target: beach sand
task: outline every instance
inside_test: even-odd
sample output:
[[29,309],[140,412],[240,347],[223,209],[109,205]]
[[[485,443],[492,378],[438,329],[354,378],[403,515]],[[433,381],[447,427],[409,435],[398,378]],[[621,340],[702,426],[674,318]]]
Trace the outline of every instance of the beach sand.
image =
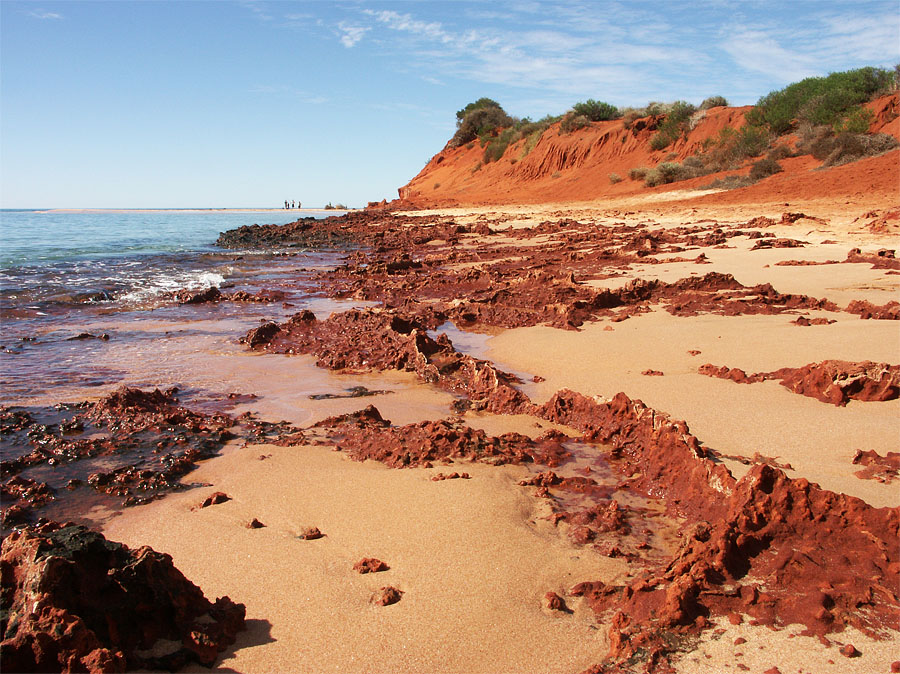
[[[248,629],[223,656],[217,671],[262,672],[578,672],[602,661],[607,651],[607,629],[578,598],[566,598],[572,613],[546,611],[543,597],[549,590],[562,595],[580,580],[623,581],[628,564],[576,545],[548,521],[542,502],[516,483],[529,473],[525,467],[459,463],[439,469],[469,472],[471,480],[430,481],[437,468],[392,470],[371,461],[361,463],[323,446],[285,447],[234,446],[186,477],[187,482],[209,484],[124,513],[105,522],[103,534],[132,546],[147,545],[173,556],[176,566],[213,598],[224,594],[247,605]],[[503,331],[480,343],[499,368],[542,376],[545,381],[524,386],[537,403],[563,388],[608,398],[620,391],[686,423],[701,442],[719,452],[736,477],[749,469],[738,459],[758,453],[791,465],[787,472],[882,507],[900,505],[897,485],[859,479],[850,460],[856,450],[896,451],[900,429],[900,401],[835,406],[789,392],[775,381],[743,385],[698,374],[701,363],[743,368],[749,373],[834,359],[899,362],[900,334],[894,321],[867,321],[845,313],[821,312],[836,323],[799,328],[788,315],[678,317],[658,310],[616,324],[604,319],[570,332],[540,326]],[[831,299],[842,306],[857,298],[881,304],[898,296],[897,277],[861,264],[777,267],[778,260],[843,260],[850,247],[896,247],[897,240],[861,231],[854,223],[860,207],[820,204],[815,214],[828,220],[775,232],[810,242],[805,248],[750,251],[748,241],[726,249],[701,249],[714,264],[700,267],[687,263],[640,267],[640,274],[672,280],[713,270],[732,274],[745,285],[770,281],[778,290]],[[396,424],[448,416],[450,397],[404,375],[365,374],[366,386],[403,390],[373,399],[312,402],[304,395],[312,389],[346,388],[352,377],[315,371],[312,358],[228,354],[208,362],[217,379],[261,396],[246,408],[305,426],[330,414],[357,410],[372,402]],[[776,665],[781,672],[887,672],[900,651],[896,633],[888,641],[875,641],[851,629],[832,636],[831,647],[799,634],[802,626],[775,629],[725,623],[710,631],[676,665],[680,672],[765,671]],[[523,227],[564,213],[614,222],[616,204],[446,210],[457,218],[489,218]],[[675,225],[710,217],[740,219],[753,210],[670,206],[620,217]],[[530,417],[467,416],[466,421],[495,435],[510,430],[536,435],[549,425]],[[373,592],[388,584],[403,591],[401,602],[384,608],[369,603]],[[363,557],[377,557],[391,566],[388,571],[360,576],[351,567]],[[213,491],[225,491],[233,500],[207,509],[191,510]],[[863,655],[850,661],[836,651],[843,643],[852,643]],[[326,535],[318,540],[299,540],[298,533],[313,525]],[[245,527],[255,517],[266,525],[259,530]],[[752,215],[777,215],[770,206]],[[650,368],[664,376],[641,375]]]

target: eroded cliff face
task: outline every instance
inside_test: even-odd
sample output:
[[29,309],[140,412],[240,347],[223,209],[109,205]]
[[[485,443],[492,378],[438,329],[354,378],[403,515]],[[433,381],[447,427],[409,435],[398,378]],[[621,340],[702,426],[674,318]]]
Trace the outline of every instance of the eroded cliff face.
[[[445,147],[407,184],[398,189],[400,208],[424,208],[521,203],[567,202],[635,196],[679,189],[694,189],[724,175],[747,172],[747,168],[714,174],[653,188],[644,187],[643,181],[629,179],[629,170],[638,167],[653,167],[665,161],[679,162],[699,152],[726,127],[738,129],[746,124],[745,116],[752,106],[715,108],[696,114],[691,132],[665,149],[653,152],[649,143],[663,117],[649,117],[637,120],[627,129],[621,119],[594,123],[587,127],[567,134],[560,134],[559,123],[550,126],[529,151],[526,138],[508,146],[501,159],[484,164],[484,149],[478,141],[456,148]],[[895,191],[900,173],[895,152],[817,173],[814,180],[799,180],[795,191],[802,196],[839,192],[863,181],[867,190]],[[774,186],[780,196],[792,191],[795,178],[808,177],[809,171],[822,163],[809,156],[785,159],[782,163],[784,172],[758,184],[731,192],[743,192],[753,199],[765,193],[767,186]],[[900,94],[891,94],[868,104],[874,116],[870,131],[900,137]],[[861,163],[870,168],[861,172]]]

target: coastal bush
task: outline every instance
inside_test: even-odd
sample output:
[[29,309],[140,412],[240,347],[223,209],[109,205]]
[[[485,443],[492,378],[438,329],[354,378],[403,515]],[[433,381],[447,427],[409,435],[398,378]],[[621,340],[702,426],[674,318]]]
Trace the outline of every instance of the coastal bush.
[[488,163],[499,160],[502,157],[510,143],[517,135],[517,130],[513,127],[509,127],[500,132],[497,136],[489,140],[485,148],[483,156],[483,163]]
[[890,90],[895,80],[893,72],[882,68],[866,67],[858,69],[830,74],[824,77],[810,77],[763,96],[747,115],[747,122],[756,126],[765,126],[774,133],[779,135],[787,132],[804,122],[815,125],[832,125],[844,116],[852,108],[870,100],[875,96]]
[[567,134],[586,127],[590,125],[590,121],[586,116],[574,113],[573,111],[570,111],[564,115],[560,123],[559,132],[560,135]]
[[623,122],[623,126],[626,130],[631,128],[636,120],[642,117],[641,111],[634,109],[629,109],[628,111],[623,113],[622,118]]
[[844,116],[832,125],[835,133],[855,133],[860,134],[868,132],[871,125],[874,120],[874,114],[871,109],[860,106],[854,107]]
[[632,180],[643,180],[650,171],[649,167],[635,167],[630,169],[629,170],[629,178]]
[[729,104],[726,98],[722,96],[718,95],[707,98],[701,103],[700,108],[702,110],[707,110],[716,107],[721,107],[728,106]]
[[783,169],[779,163],[775,160],[767,157],[757,161],[753,164],[749,173],[749,177],[754,180],[757,181],[783,171]]
[[646,174],[644,179],[647,186],[652,187],[663,184],[667,184],[691,177],[692,170],[676,162],[663,162]]
[[650,140],[650,145],[652,150],[661,150],[675,142],[687,131],[691,116],[696,112],[696,107],[684,101],[675,101],[667,112],[664,120],[659,126],[657,132]]
[[560,121],[563,116],[554,116],[548,115],[541,119],[536,121],[525,119],[518,128],[519,137],[525,138],[520,159],[528,155],[537,144],[543,134],[552,124]]
[[474,102],[470,103],[456,113],[457,122],[457,126],[461,125],[467,115],[474,110],[485,108],[503,108],[500,104],[492,99],[483,97]]
[[745,187],[755,184],[756,181],[751,178],[747,175],[732,175],[719,178],[704,186],[697,188],[702,190],[707,189],[718,189],[727,190]]
[[622,181],[622,179],[620,175],[616,173],[610,173],[608,176],[609,180],[611,184],[616,184]]
[[794,153],[788,145],[784,144],[780,144],[770,149],[766,156],[768,158],[777,161],[794,156]]
[[614,106],[605,102],[589,99],[586,101],[577,103],[572,107],[572,111],[577,115],[581,115],[593,122],[611,120],[620,117],[619,110]]
[[[879,155],[899,147],[900,143],[891,135],[882,133],[878,134],[848,133],[844,132],[832,137],[823,139],[816,147],[817,152],[812,155],[820,159],[824,159],[822,167],[838,166],[860,160],[866,157]],[[820,156],[827,151],[827,156]]]
[[724,127],[715,138],[707,140],[704,144],[705,163],[716,170],[722,170],[727,167],[735,167],[746,159],[759,156],[769,147],[771,137],[768,131],[760,126],[745,125],[737,129],[730,127]]
[[[449,143],[450,147],[458,147],[478,138],[485,138],[500,128],[513,126],[516,120],[509,116],[500,106],[490,99],[480,99],[457,113],[458,123],[457,130]],[[460,113],[464,113],[463,118],[459,117]]]
[[796,147],[796,152],[797,156],[810,154],[819,159],[823,159],[830,153],[833,148],[833,143],[834,131],[832,127],[824,125],[815,126],[810,124],[802,124],[798,130],[799,140]]

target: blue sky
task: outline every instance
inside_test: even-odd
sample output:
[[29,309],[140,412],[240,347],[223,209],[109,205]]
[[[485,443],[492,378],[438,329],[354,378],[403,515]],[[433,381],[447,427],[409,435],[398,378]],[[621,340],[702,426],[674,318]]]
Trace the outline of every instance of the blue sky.
[[296,2],[284,1],[24,2],[1,0],[0,11],[0,207],[269,207],[295,198],[310,206],[341,202],[354,207],[395,194],[453,135],[456,110],[484,95],[499,101],[511,115],[537,117],[565,112],[574,102],[592,98],[623,106],[643,106],[650,100],[699,102],[711,95],[724,95],[734,104],[749,104],[770,91],[808,76],[870,65],[891,67],[900,60],[900,12],[897,1],[821,0],[658,2],[501,2]]

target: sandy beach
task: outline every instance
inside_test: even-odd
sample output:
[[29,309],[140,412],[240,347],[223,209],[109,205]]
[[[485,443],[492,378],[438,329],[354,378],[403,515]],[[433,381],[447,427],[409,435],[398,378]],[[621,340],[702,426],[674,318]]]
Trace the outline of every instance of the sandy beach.
[[[601,660],[609,647],[607,627],[570,588],[582,580],[622,583],[638,568],[593,547],[573,543],[567,523],[553,524],[547,502],[517,483],[540,470],[540,466],[495,466],[458,460],[431,468],[390,469],[374,461],[356,462],[329,443],[303,446],[237,445],[199,467],[187,480],[205,485],[110,518],[102,527],[107,537],[134,546],[147,545],[172,555],[176,565],[211,597],[226,594],[247,606],[248,629],[222,657],[215,671],[263,672],[318,671],[501,672],[582,671]],[[896,483],[860,479],[851,461],[857,449],[894,452],[900,431],[899,400],[831,405],[792,392],[773,381],[745,385],[697,373],[704,362],[762,372],[826,360],[897,362],[898,333],[894,321],[865,321],[841,311],[811,311],[806,315],[835,322],[805,328],[791,323],[796,314],[679,317],[657,308],[621,322],[602,318],[570,331],[541,325],[496,331],[470,343],[473,354],[509,371],[539,376],[521,387],[538,404],[564,388],[607,400],[620,391],[686,424],[738,479],[763,456],[783,466],[791,478],[805,478],[828,490],[855,496],[878,508],[900,506]],[[850,247],[873,251],[896,240],[858,230],[845,210],[822,211],[815,216],[828,220],[776,228],[773,234],[804,239],[805,247],[751,250],[753,240],[733,239],[730,247],[696,247],[689,255],[705,254],[717,272],[730,273],[747,285],[771,281],[779,290],[829,299],[842,306],[860,298],[879,305],[897,297],[897,278],[865,264],[777,267],[780,261],[842,259]],[[347,390],[361,375],[315,369],[314,358],[273,354],[228,357],[213,368],[238,390],[260,396],[245,407],[307,428],[329,415],[348,413],[373,403],[395,426],[446,417],[453,398],[408,374],[366,373],[365,385],[398,392],[359,400],[309,401],[306,390]],[[678,672],[765,671],[888,671],[899,643],[896,632],[879,641],[850,627],[823,640],[801,635],[804,626],[734,625],[719,617],[674,664]],[[445,217],[506,225],[508,218],[589,217],[614,225],[606,206],[574,207],[569,213],[554,205],[542,208],[478,209],[414,214],[423,220]],[[575,438],[579,432],[537,417],[468,412],[462,421],[493,436],[512,431],[535,437],[554,427]],[[676,262],[637,268],[633,275],[669,281],[707,272],[691,263]],[[636,213],[625,219],[673,225],[683,222],[674,205],[668,214]],[[387,584],[402,590],[402,600],[391,606],[373,606],[372,594]],[[367,556],[385,561],[388,571],[359,575],[352,565]],[[213,490],[228,493],[230,502],[197,511],[196,506]],[[431,481],[433,474],[466,470],[471,479]],[[547,609],[547,592],[565,597],[566,612]],[[619,288],[631,278],[628,272],[595,285]],[[317,540],[299,540],[300,532],[315,525],[325,536]],[[850,661],[837,650],[849,642],[862,654]],[[697,222],[715,215],[691,210]],[[266,526],[246,528],[254,517]]]

